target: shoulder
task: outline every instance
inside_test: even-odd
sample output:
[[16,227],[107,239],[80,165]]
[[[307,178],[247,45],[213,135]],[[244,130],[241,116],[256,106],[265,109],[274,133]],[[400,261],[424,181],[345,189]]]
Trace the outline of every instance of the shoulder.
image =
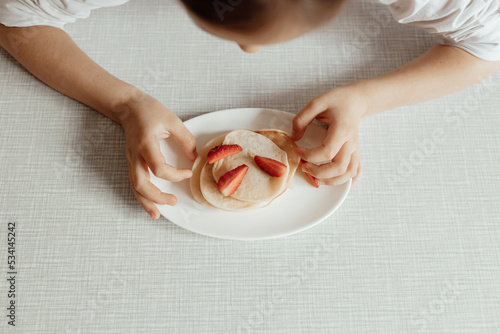
[[388,5],[392,15],[397,22],[420,28],[444,40],[446,44],[459,47],[482,59],[491,60],[500,60],[500,0],[378,0],[382,3]]
[[466,0],[379,0],[379,2],[388,6],[394,18],[402,23],[407,23],[403,21],[428,21],[450,17],[458,17],[464,13],[468,15],[472,13],[482,13],[486,8],[493,9],[496,3],[496,9],[498,9],[500,2],[497,0],[486,0],[482,1]]

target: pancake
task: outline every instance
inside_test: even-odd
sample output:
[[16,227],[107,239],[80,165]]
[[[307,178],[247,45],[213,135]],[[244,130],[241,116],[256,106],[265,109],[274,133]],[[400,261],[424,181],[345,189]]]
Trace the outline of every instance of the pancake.
[[290,186],[294,175],[300,163],[300,157],[296,154],[295,149],[298,147],[288,134],[283,131],[270,129],[260,130],[255,132],[264,136],[265,136],[271,140],[279,147],[287,153],[288,164],[289,168],[286,184],[287,188]]
[[200,184],[200,179],[202,170],[204,166],[207,161],[207,155],[210,149],[221,144],[227,134],[223,134],[215,138],[208,142],[198,154],[197,158],[193,164],[192,171],[192,176],[190,179],[190,186],[192,194],[195,200],[201,204],[212,206],[204,197],[201,191]]
[[[299,164],[300,159],[295,152],[296,145],[284,131],[270,129],[257,131],[243,130],[235,130],[215,138],[205,145],[200,152],[193,166],[193,175],[190,182],[191,191],[195,200],[202,204],[228,211],[241,211],[259,208],[266,206],[283,193],[291,183],[294,174]],[[222,194],[217,187],[217,180],[226,172],[242,164],[247,164],[249,169],[242,182],[234,194],[227,197]],[[287,166],[287,171],[282,177],[271,177],[257,166],[253,159],[254,155],[259,155],[280,161]],[[241,146],[243,151],[220,160],[212,164],[208,164],[207,157],[209,149],[222,144],[237,144]]]
[[204,196],[204,200],[208,202],[211,206],[228,211],[238,211],[263,207],[269,204],[271,201],[251,202],[242,201],[230,196],[226,197],[218,190],[217,183],[213,177],[213,170],[214,165],[212,164],[205,163],[201,173],[200,182],[202,195]]
[[[243,180],[238,188],[231,197],[242,201],[255,202],[269,201],[281,194],[286,186],[288,171],[288,164],[287,153],[268,138],[253,131],[243,130],[236,130],[227,134],[223,142],[224,145],[236,144],[242,147],[243,151],[215,162],[212,170],[214,179],[217,180],[227,172],[245,163],[249,168]],[[278,177],[273,177],[264,171],[255,163],[254,158],[257,155],[276,160],[286,165],[287,169],[285,175]]]

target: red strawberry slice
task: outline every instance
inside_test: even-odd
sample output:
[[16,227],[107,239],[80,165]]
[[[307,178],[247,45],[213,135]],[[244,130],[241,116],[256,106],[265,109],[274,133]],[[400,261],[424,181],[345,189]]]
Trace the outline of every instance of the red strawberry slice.
[[286,165],[276,160],[260,156],[256,156],[255,155],[254,160],[259,167],[264,171],[270,175],[274,177],[278,177],[282,176],[286,173],[287,169]]
[[[317,182],[316,183],[316,178],[310,174],[306,172],[304,172],[305,174],[308,178],[314,187],[319,188],[319,186]],[[300,164],[303,164],[307,162],[305,160],[301,158]]]
[[237,190],[249,168],[246,164],[242,164],[234,169],[229,171],[222,175],[218,181],[217,186],[218,188],[224,196],[229,196],[233,194]]
[[237,145],[220,145],[213,148],[209,151],[207,155],[208,163],[211,164],[215,162],[224,158],[240,152],[243,150],[241,146]]
[[308,178],[314,187],[319,188],[319,186],[317,182],[316,183],[316,178],[310,174],[306,172],[304,172],[305,174]]

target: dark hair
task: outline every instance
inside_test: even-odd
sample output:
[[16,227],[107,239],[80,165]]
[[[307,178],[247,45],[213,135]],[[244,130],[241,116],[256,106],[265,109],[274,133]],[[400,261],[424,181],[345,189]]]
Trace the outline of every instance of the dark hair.
[[262,26],[262,24],[277,18],[288,11],[294,11],[307,23],[311,25],[318,25],[334,16],[338,11],[345,0],[181,0],[188,10],[199,18],[209,23],[224,26],[231,29],[246,31],[247,30],[255,30]]

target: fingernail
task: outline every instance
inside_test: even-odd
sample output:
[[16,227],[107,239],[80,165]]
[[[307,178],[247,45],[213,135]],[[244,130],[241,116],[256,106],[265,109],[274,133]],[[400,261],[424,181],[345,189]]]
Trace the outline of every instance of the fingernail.
[[148,212],[151,218],[155,220],[156,220],[156,215],[154,211],[150,211]]
[[192,177],[193,174],[192,171],[188,171],[187,173],[186,171],[186,178],[188,178]]

